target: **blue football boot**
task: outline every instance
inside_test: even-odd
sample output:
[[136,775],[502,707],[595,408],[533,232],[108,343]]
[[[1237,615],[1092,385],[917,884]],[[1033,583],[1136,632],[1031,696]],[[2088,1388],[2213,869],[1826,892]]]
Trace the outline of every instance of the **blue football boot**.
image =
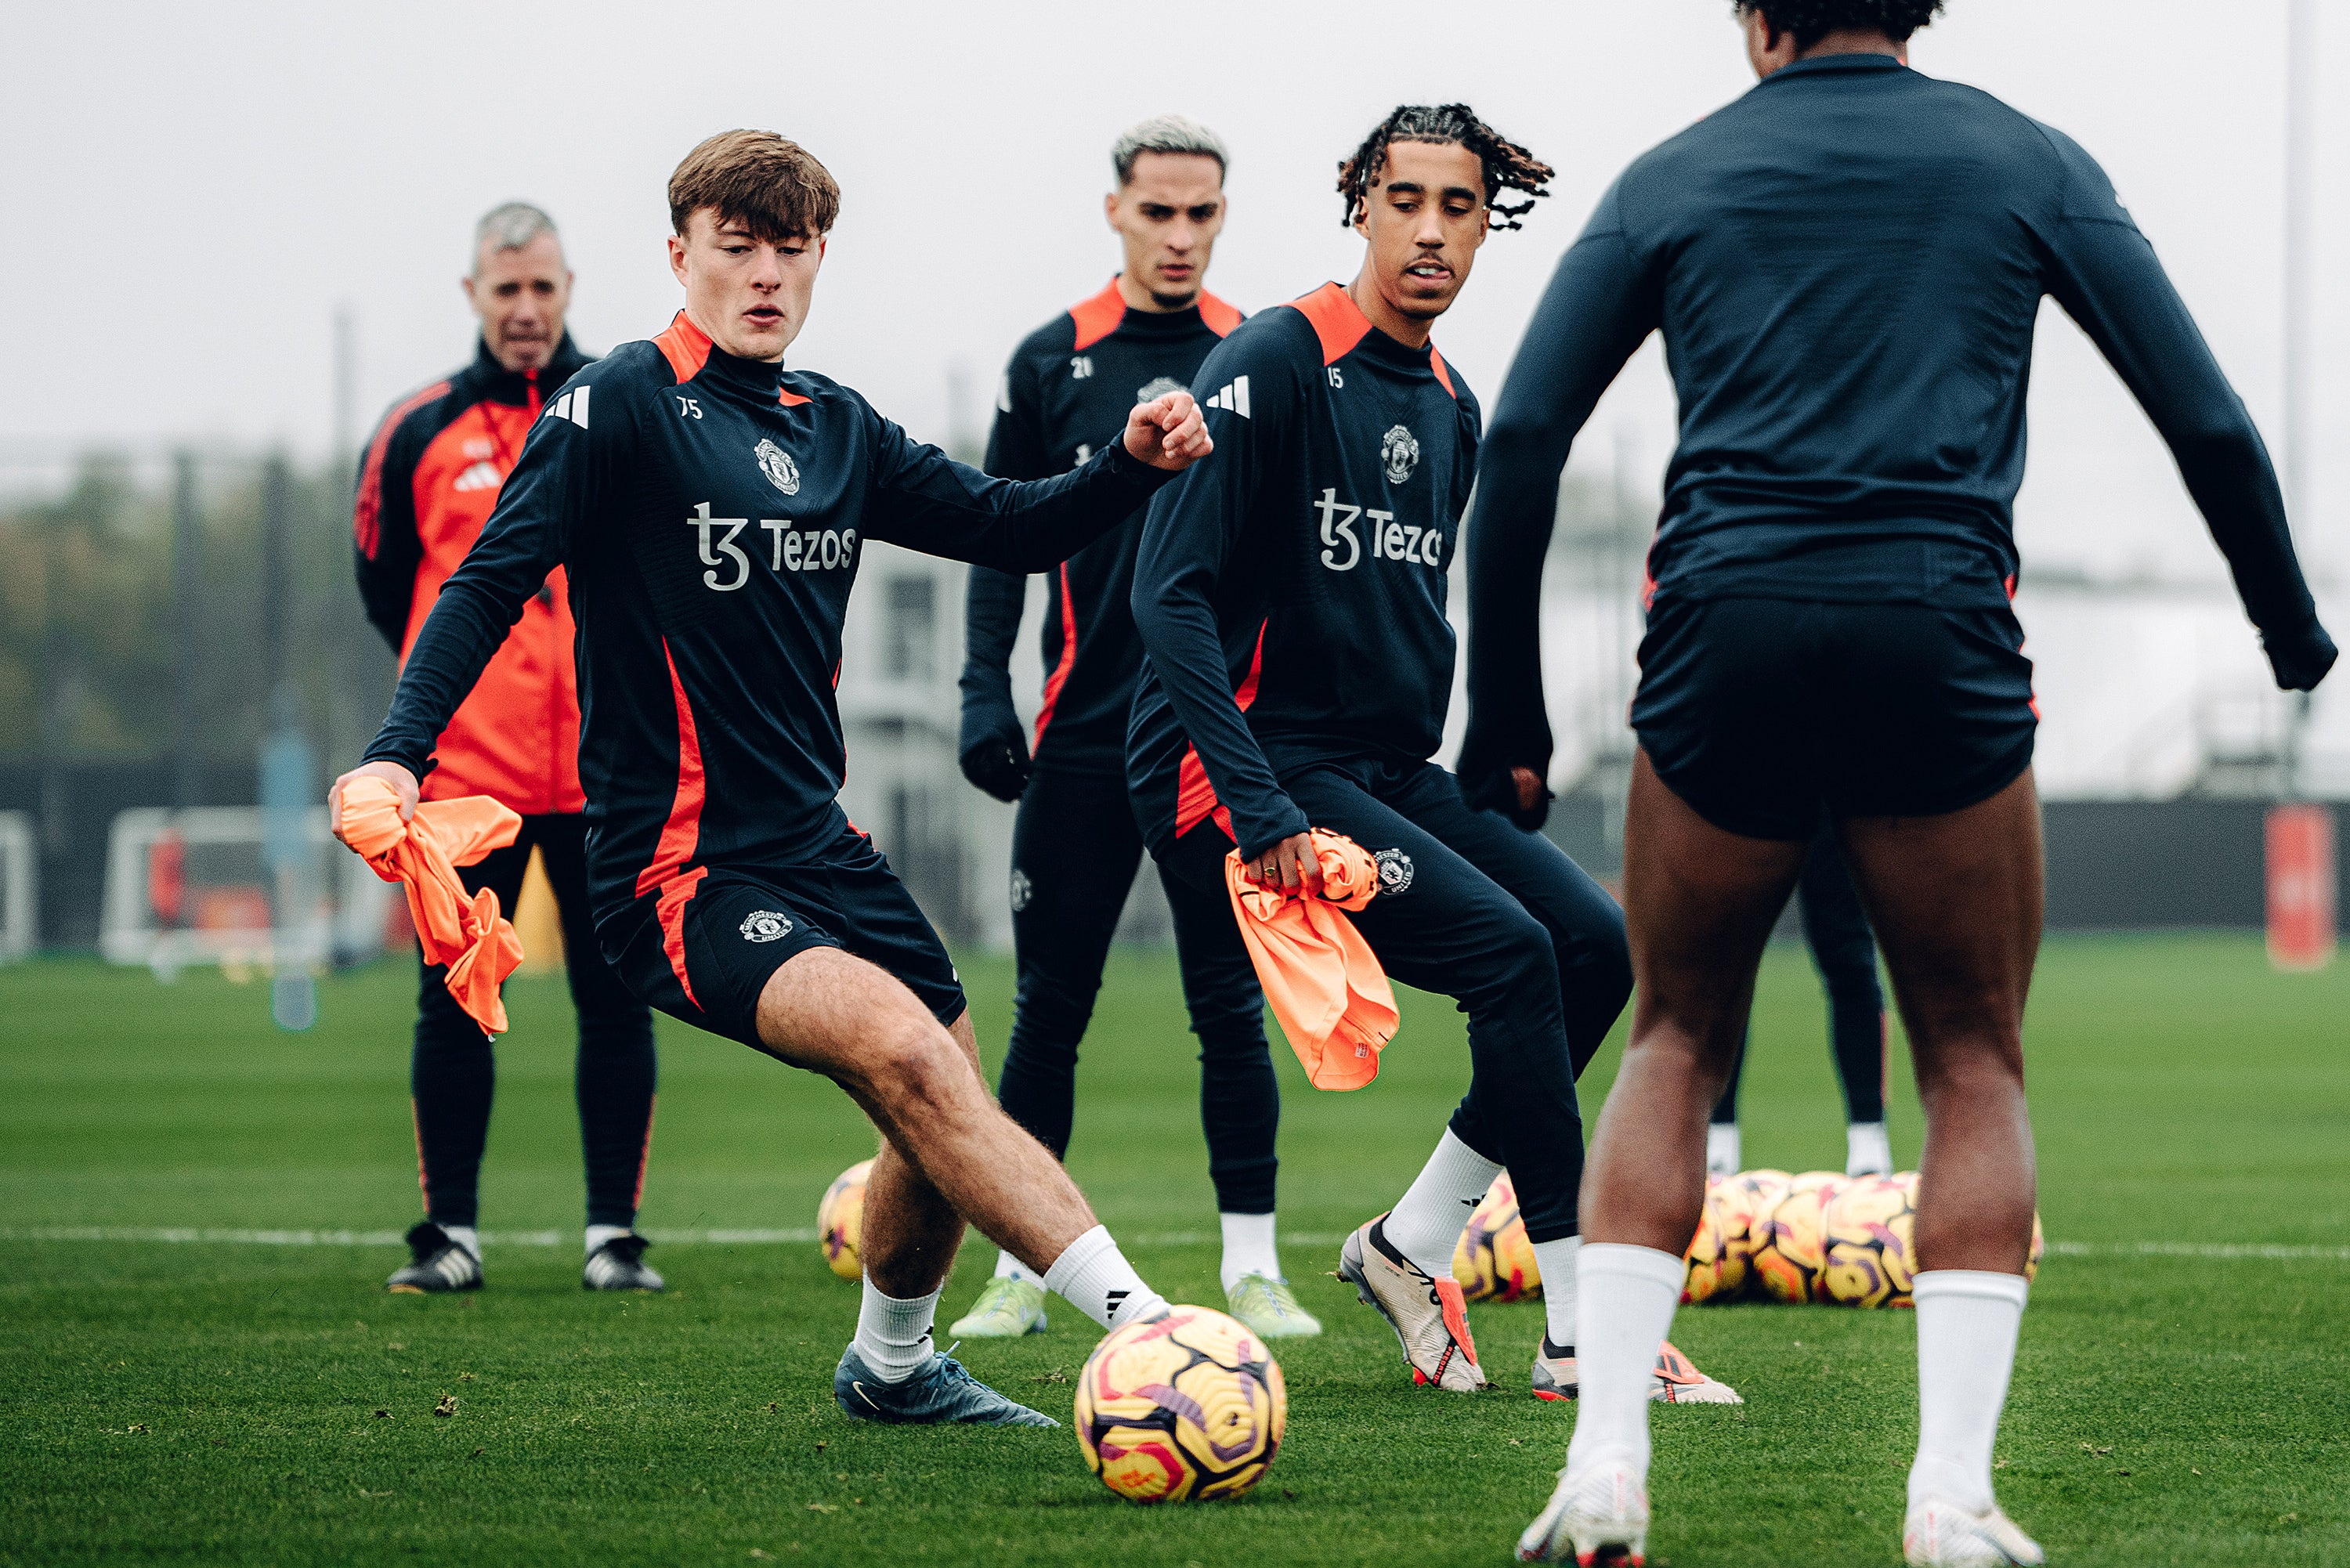
[[1058,1421],[1011,1400],[976,1379],[954,1358],[936,1353],[926,1366],[900,1383],[884,1383],[875,1376],[852,1345],[845,1351],[835,1374],[834,1389],[837,1404],[849,1418],[896,1424],[961,1423],[1056,1428]]

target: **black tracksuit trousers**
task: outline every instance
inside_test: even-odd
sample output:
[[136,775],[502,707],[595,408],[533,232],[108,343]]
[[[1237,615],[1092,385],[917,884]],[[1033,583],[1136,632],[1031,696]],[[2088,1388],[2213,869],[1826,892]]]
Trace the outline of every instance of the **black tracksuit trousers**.
[[[1005,1112],[1062,1158],[1072,1136],[1077,1050],[1090,1021],[1110,942],[1144,852],[1123,776],[1038,770],[1020,799],[1014,839],[1012,893],[1018,980],[1015,1020],[998,1085]],[[1183,990],[1201,1065],[1201,1110],[1219,1210],[1230,1213],[1271,1213],[1275,1206],[1279,1091],[1263,1032],[1262,994],[1221,884],[1211,897],[1161,871],[1173,920]]]
[[[1317,828],[1347,835],[1380,862],[1382,892],[1353,919],[1392,980],[1454,998],[1467,1015],[1472,1079],[1450,1124],[1463,1144],[1510,1169],[1531,1241],[1544,1241],[1575,1234],[1585,1146],[1575,1083],[1629,999],[1632,980],[1622,911],[1607,893],[1548,839],[1465,805],[1453,776],[1437,765],[1352,760],[1279,769],[1280,784]],[[1222,864],[1233,843],[1210,820],[1159,848],[1163,866],[1229,906]]]
[[[533,846],[541,848],[561,919],[568,981],[578,1020],[576,1087],[586,1171],[588,1225],[633,1225],[649,1153],[656,1086],[656,1058],[650,1011],[620,982],[600,954],[590,917],[585,871],[585,818],[570,814],[526,816],[516,842],[459,871],[469,891],[491,887],[508,918],[515,911]],[[479,1176],[494,1088],[495,1068],[491,1041],[448,993],[443,967],[422,965],[411,1067],[415,1127],[427,1215],[439,1225],[476,1225]]]

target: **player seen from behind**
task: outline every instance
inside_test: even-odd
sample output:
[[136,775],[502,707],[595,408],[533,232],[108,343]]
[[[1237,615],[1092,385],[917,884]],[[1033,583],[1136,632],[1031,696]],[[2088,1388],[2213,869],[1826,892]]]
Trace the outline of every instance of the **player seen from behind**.
[[1748,1012],[1758,956],[1825,806],[1835,818],[1903,1010],[1928,1124],[1916,1231],[1920,1437],[1908,1478],[1904,1550],[1911,1564],[2038,1564],[2043,1554],[1996,1506],[1991,1454],[2023,1309],[2036,1189],[2020,1033],[2041,922],[2043,888],[2030,666],[2010,603],[2032,338],[2042,296],[2054,296],[2110,361],[2163,437],[2225,557],[2282,689],[2313,688],[2335,659],[2295,559],[2277,483],[2256,429],[2102,169],[2076,144],[1982,93],[1909,70],[1906,40],[1940,9],[1939,0],[1757,0],[1740,10],[1758,88],[1632,163],[1549,284],[1503,392],[1482,470],[1471,563],[1471,709],[1463,776],[1488,782],[1548,761],[1538,653],[1539,579],[1569,443],[1630,353],[1661,328],[1679,391],[1681,434],[1649,563],[1654,589],[1632,719],[1639,742],[1625,836],[1627,911],[1638,999],[1629,1047],[1599,1124],[1587,1179],[1580,1327],[1585,1397],[1557,1490],[1519,1542],[1523,1559],[1641,1560],[1650,1442],[1640,1388],[1649,1346],[1669,1326],[1701,1200],[1706,1111],[1721,1089]]
[[[996,798],[1017,802],[1010,884],[1018,978],[1015,1017],[997,1093],[1006,1113],[1064,1158],[1072,1134],[1077,1051],[1092,1013],[1109,946],[1144,849],[1127,794],[1124,741],[1140,649],[1129,605],[1140,509],[1123,527],[1079,552],[1047,576],[1042,659],[1047,673],[1032,751],[1014,706],[1008,669],[1029,579],[978,566],[970,575],[960,753],[965,775]],[[1078,467],[1114,438],[1132,404],[1191,384],[1201,360],[1242,317],[1202,286],[1224,213],[1225,148],[1210,130],[1177,115],[1137,124],[1114,145],[1107,218],[1124,243],[1124,268],[1109,285],[1029,336],[1006,368],[986,457],[989,473],[1027,481]],[[1222,890],[1202,891],[1161,871],[1201,1071],[1201,1108],[1223,1237],[1222,1281],[1231,1313],[1267,1339],[1319,1334],[1283,1275],[1274,1241],[1279,1090],[1263,1031],[1263,998]],[[1045,1327],[1042,1282],[1005,1251],[992,1279],[952,1337],[1012,1337]]]
[[[660,1290],[663,1281],[641,1261],[646,1243],[632,1232],[650,1143],[657,1065],[650,1011],[620,982],[597,948],[587,887],[585,801],[577,773],[578,711],[568,586],[560,565],[522,607],[519,620],[446,727],[425,798],[489,794],[524,817],[516,841],[460,872],[468,889],[493,888],[504,913],[514,913],[533,848],[539,849],[563,926],[567,973],[579,1024],[575,1083],[587,1179],[586,1287]],[[475,542],[548,395],[588,362],[564,327],[572,280],[553,222],[539,209],[517,202],[496,208],[479,223],[464,292],[482,326],[473,363],[405,399],[385,417],[362,458],[354,506],[355,566],[367,616],[404,659],[445,583]],[[491,1041],[450,995],[443,967],[422,967],[411,1064],[412,1116],[426,1216],[406,1237],[413,1256],[387,1283],[396,1293],[479,1289],[478,1186],[496,1075]]]
[[[1224,863],[1236,846],[1251,880],[1311,897],[1321,892],[1308,827],[1346,835],[1378,859],[1381,890],[1353,919],[1389,976],[1458,999],[1468,1015],[1473,1080],[1434,1154],[1390,1213],[1365,1224],[1344,1243],[1340,1272],[1394,1327],[1417,1379],[1461,1391],[1485,1386],[1450,1261],[1472,1209],[1504,1165],[1512,1173],[1549,1300],[1551,1334],[1533,1363],[1535,1392],[1568,1397],[1576,1386],[1571,1332],[1582,1137],[1574,1082],[1623,1007],[1631,981],[1617,907],[1553,844],[1465,801],[1452,775],[1432,763],[1452,684],[1454,638],[1445,612],[1447,578],[1480,439],[1477,402],[1430,341],[1432,324],[1455,300],[1496,216],[1513,228],[1552,171],[1460,105],[1399,108],[1340,168],[1347,222],[1368,243],[1359,275],[1247,320],[1207,358],[1197,382],[1220,452],[1153,502],[1137,563],[1133,606],[1147,655],[1129,733],[1129,779],[1153,857],[1206,895],[1228,898]],[[1672,1357],[1674,1396],[1734,1399]]]
[[628,343],[571,380],[535,426],[496,511],[417,638],[384,726],[355,773],[388,780],[410,808],[445,724],[551,570],[567,568],[578,629],[581,777],[596,824],[588,867],[600,945],[632,990],[670,1014],[834,1079],[874,1118],[884,1138],[868,1185],[861,1250],[867,1265],[858,1330],[835,1375],[836,1399],[853,1418],[1052,1425],[974,1380],[931,1343],[934,1305],[968,1217],[1105,1327],[1159,1306],[1055,1159],[995,1106],[981,1081],[966,1002],[944,948],[878,850],[841,813],[842,732],[833,696],[843,617],[864,542],[872,538],[1014,570],[1045,569],[1119,523],[1163,480],[1211,449],[1191,400],[1177,392],[1134,410],[1120,437],[1076,472],[1026,484],[991,479],[914,441],[850,389],[781,361],[804,324],[840,193],[808,151],[769,131],[712,136],[689,154],[671,178],[670,259],[687,304],[657,339]]

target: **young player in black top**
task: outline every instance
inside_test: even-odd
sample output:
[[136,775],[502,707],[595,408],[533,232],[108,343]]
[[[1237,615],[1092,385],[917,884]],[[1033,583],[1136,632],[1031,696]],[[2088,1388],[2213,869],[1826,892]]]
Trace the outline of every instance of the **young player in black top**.
[[1460,1390],[1484,1386],[1450,1261],[1470,1211],[1505,1164],[1513,1175],[1552,1306],[1553,1334],[1534,1362],[1536,1392],[1564,1397],[1575,1389],[1571,1323],[1582,1137],[1574,1082],[1623,1007],[1631,981],[1617,907],[1554,845],[1464,801],[1452,775],[1432,763],[1453,678],[1454,636],[1445,613],[1447,577],[1475,463],[1480,415],[1472,394],[1429,340],[1433,323],[1455,299],[1495,216],[1513,227],[1552,171],[1459,105],[1399,108],[1341,167],[1347,220],[1368,243],[1360,274],[1245,321],[1207,358],[1197,383],[1220,452],[1153,502],[1136,569],[1133,607],[1148,654],[1128,735],[1129,773],[1147,842],[1160,863],[1204,891],[1225,897],[1225,857],[1237,848],[1253,880],[1318,895],[1308,826],[1348,836],[1378,860],[1382,891],[1354,920],[1391,977],[1457,998],[1468,1015],[1473,1081],[1428,1166],[1389,1213],[1365,1225],[1345,1242],[1340,1271],[1395,1328],[1417,1379]]
[[2030,667],[2010,605],[2031,343],[2042,296],[2053,296],[2097,343],[2172,450],[2285,689],[2314,687],[2335,658],[2295,560],[2277,483],[2255,428],[2103,171],[2077,144],[1981,93],[1908,69],[1905,43],[1940,0],[1749,0],[1741,16],[1761,86],[1632,164],[1551,281],[1504,390],[1482,472],[1471,565],[1471,712],[1461,770],[1485,787],[1547,759],[1537,653],[1538,586],[1559,472],[1573,437],[1632,350],[1661,328],[1679,391],[1682,427],[1649,567],[1655,586],[1632,719],[1640,742],[1626,829],[1626,903],[1639,995],[1630,1044],[1594,1142],[1586,1194],[1581,1328],[1583,1405],[1557,1493],[1519,1542],[1523,1558],[1640,1559],[1647,1525],[1648,1425],[1638,1390],[1648,1347],[1669,1324],[1703,1189],[1703,1127],[1748,1012],[1757,958],[1824,805],[1836,819],[1908,1025],[1928,1123],[1915,1243],[1921,1424],[1903,1535],[1911,1564],[2040,1563],[2042,1552],[1996,1508],[1991,1458],[2023,1304],[2036,1191],[2020,1037],[2043,901]]
[[805,319],[839,191],[812,155],[772,132],[728,131],[695,148],[671,179],[670,257],[687,305],[658,339],[625,344],[558,392],[534,429],[480,540],[447,585],[411,653],[390,713],[359,773],[388,779],[411,805],[441,730],[529,598],[557,563],[567,567],[577,634],[590,883],[600,947],[633,991],[669,1013],[833,1078],[877,1121],[884,1140],[866,1193],[864,1307],[834,1382],[838,1404],[859,1419],[1053,1424],[972,1380],[931,1340],[934,1303],[968,1217],[1106,1327],[1151,1312],[1159,1300],[1134,1273],[1052,1156],[995,1107],[978,1075],[974,1039],[953,965],[887,863],[837,805],[844,753],[832,690],[847,601],[867,537],[1014,569],[1044,569],[1111,527],[1210,445],[1189,396],[1175,392],[1133,410],[1122,435],[1076,472],[1024,485],[984,477],[914,441],[847,388],[781,362]]
[[[968,587],[961,759],[970,780],[999,799],[1018,802],[1009,883],[1018,971],[1017,1009],[997,1093],[1006,1113],[1064,1158],[1073,1131],[1076,1067],[1113,934],[1144,850],[1126,791],[1124,736],[1141,652],[1129,606],[1140,510],[1122,528],[1077,553],[1048,576],[1041,648],[1046,675],[1032,753],[1014,702],[1008,666],[1027,592],[1027,577],[975,566]],[[1137,398],[1190,386],[1201,360],[1242,317],[1201,286],[1224,213],[1225,149],[1211,130],[1177,115],[1136,125],[1114,145],[1107,217],[1125,244],[1124,269],[1108,286],[1029,336],[1013,356],[1002,385],[985,467],[1002,478],[1034,480],[1079,466],[1111,438]],[[1162,873],[1201,1071],[1201,1107],[1223,1237],[1222,1279],[1230,1312],[1267,1339],[1319,1334],[1283,1275],[1274,1240],[1279,1092],[1262,1026],[1263,1000],[1226,899]],[[975,1305],[948,1331],[955,1338],[1014,1337],[1045,1327],[1042,1284],[1007,1251]]]

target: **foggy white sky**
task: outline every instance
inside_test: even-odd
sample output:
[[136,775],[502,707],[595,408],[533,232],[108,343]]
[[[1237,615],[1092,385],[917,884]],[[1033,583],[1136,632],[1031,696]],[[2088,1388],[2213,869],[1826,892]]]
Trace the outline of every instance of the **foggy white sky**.
[[[1751,86],[1727,0],[1542,0],[1451,5],[764,5],[474,4],[52,6],[5,0],[6,89],[0,105],[0,333],[16,373],[0,379],[0,465],[95,438],[141,444],[208,436],[323,451],[330,433],[329,317],[341,302],[359,312],[362,419],[466,357],[471,327],[455,285],[476,215],[511,196],[542,202],[564,227],[579,282],[572,325],[591,349],[658,331],[678,302],[662,260],[665,176],[699,137],[733,124],[776,127],[812,147],[847,193],[811,324],[792,359],[852,384],[921,435],[947,435],[949,365],[966,367],[974,426],[1001,359],[1024,332],[1106,279],[1117,255],[1097,212],[1109,140],[1143,114],[1180,109],[1215,125],[1234,149],[1232,219],[1209,285],[1251,310],[1353,273],[1358,254],[1329,187],[1336,161],[1396,101],[1463,99],[1561,170],[1555,194],[1521,233],[1496,236],[1438,342],[1490,401],[1545,275],[1624,162]],[[2111,171],[2273,443],[2281,446],[2283,0],[2240,0],[2224,21],[2188,0],[1951,0],[1951,14],[1917,40],[1919,68],[1981,86],[2079,138]],[[2034,381],[2033,474],[2021,508],[2025,560],[2216,577],[2215,559],[2158,442],[2085,342],[2051,311]],[[1603,406],[1575,461],[1607,467],[1618,432],[1630,432],[1649,487],[1671,446],[1673,402],[1653,343]],[[2350,480],[2334,441],[2350,377],[2320,371],[2316,484],[2296,524],[2316,564],[2350,565]],[[2320,109],[2320,345],[2335,355],[2350,327],[2333,287],[2350,242],[2341,182],[2350,122]],[[2322,18],[2320,78],[2332,92],[2350,71],[2350,32]]]

